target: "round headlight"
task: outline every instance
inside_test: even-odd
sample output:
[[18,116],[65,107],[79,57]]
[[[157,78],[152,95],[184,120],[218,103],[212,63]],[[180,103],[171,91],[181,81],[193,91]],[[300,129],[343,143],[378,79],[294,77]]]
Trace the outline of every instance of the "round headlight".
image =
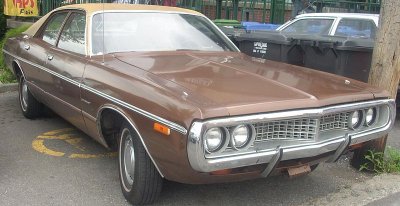
[[356,129],[361,125],[362,119],[362,112],[360,111],[353,111],[355,112],[351,113],[349,121],[349,127],[352,129]]
[[235,128],[232,133],[231,139],[231,143],[233,147],[238,148],[240,148],[244,146],[249,142],[250,138],[250,132],[249,128],[245,125],[240,125],[236,127]]
[[366,111],[365,118],[365,124],[368,126],[370,126],[375,122],[377,114],[376,108],[370,108]]
[[219,149],[220,149],[224,139],[223,135],[224,135],[222,130],[219,128],[211,128],[205,133],[204,140],[204,145],[207,152],[214,152]]

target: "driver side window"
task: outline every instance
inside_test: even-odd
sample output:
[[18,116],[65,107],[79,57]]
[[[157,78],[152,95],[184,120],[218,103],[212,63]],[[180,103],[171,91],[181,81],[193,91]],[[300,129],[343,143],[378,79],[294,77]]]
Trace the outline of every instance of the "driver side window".
[[58,47],[61,49],[72,52],[84,55],[85,53],[85,38],[86,18],[85,14],[81,13],[73,13],[66,24],[62,32],[61,33],[60,38],[58,43]]

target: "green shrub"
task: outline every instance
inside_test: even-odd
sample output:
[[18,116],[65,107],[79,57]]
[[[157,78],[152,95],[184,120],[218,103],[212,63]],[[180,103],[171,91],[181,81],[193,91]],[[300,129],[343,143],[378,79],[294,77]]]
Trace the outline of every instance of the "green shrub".
[[400,151],[390,147],[388,147],[387,150],[386,156],[381,152],[375,152],[371,150],[368,151],[367,155],[364,156],[367,161],[365,164],[361,165],[360,170],[361,171],[363,170],[373,172],[378,174],[383,173],[399,173],[400,171]]
[[9,68],[8,69],[5,63],[3,54],[2,49],[7,39],[13,37],[17,36],[28,29],[30,27],[28,26],[22,26],[17,28],[8,30],[3,38],[0,43],[1,48],[0,53],[0,83],[11,83],[16,82],[16,80]]

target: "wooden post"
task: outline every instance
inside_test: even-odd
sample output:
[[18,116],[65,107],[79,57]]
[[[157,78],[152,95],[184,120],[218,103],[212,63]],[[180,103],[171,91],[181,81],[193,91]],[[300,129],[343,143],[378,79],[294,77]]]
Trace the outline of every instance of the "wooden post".
[[[387,90],[390,94],[391,98],[396,99],[397,91],[399,85],[400,71],[400,0],[383,0],[382,3],[380,13],[379,28],[377,32],[374,49],[372,57],[371,70],[369,76],[368,84]],[[384,152],[386,145],[387,135],[375,140],[369,142],[360,149],[355,151],[351,164],[357,168],[365,162],[364,157],[368,150],[373,150],[377,152]]]

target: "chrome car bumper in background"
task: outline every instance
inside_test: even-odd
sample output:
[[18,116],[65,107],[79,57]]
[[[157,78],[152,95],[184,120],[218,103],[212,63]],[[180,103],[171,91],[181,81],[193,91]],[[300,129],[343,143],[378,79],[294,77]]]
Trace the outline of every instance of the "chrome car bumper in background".
[[[225,169],[235,168],[259,164],[270,163],[262,175],[267,176],[272,169],[281,161],[295,159],[313,157],[327,153],[334,153],[328,161],[335,161],[349,146],[378,138],[388,133],[394,124],[395,116],[395,104],[393,100],[377,100],[372,101],[340,105],[323,108],[273,113],[247,116],[243,117],[231,117],[201,122],[194,122],[189,132],[188,149],[188,155],[190,163],[193,169],[200,172],[210,172]],[[318,131],[316,139],[312,140],[292,140],[276,139],[260,142],[255,142],[253,146],[243,151],[230,151],[213,155],[207,154],[204,149],[203,137],[202,136],[208,128],[218,126],[227,126],[233,123],[238,124],[260,122],[266,122],[284,119],[310,117],[321,117],[325,115],[340,112],[367,108],[372,106],[379,106],[387,108],[387,111],[382,111],[386,117],[380,117],[380,122],[374,127],[364,129],[359,131],[351,130],[336,132],[325,135]]]

